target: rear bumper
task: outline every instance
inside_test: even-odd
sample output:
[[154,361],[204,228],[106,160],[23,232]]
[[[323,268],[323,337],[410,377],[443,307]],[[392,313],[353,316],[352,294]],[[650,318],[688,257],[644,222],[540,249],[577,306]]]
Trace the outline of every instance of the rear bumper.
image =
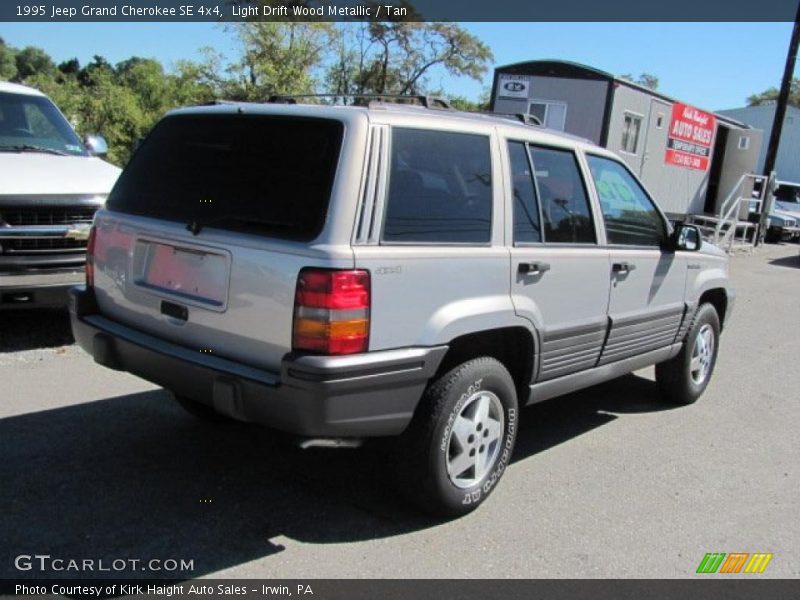
[[162,340],[108,319],[98,313],[93,294],[81,286],[70,290],[70,310],[73,333],[79,345],[103,366],[132,373],[181,395],[214,407],[218,411],[238,419],[262,424],[302,436],[337,437],[364,437],[396,435],[402,432],[408,424],[427,384],[436,371],[448,347],[410,348],[336,357],[287,354],[283,361],[280,373],[268,372]]
[[4,272],[0,272],[0,310],[18,308],[63,307],[68,303],[68,293],[70,289],[84,280],[84,267],[52,270],[40,270]]

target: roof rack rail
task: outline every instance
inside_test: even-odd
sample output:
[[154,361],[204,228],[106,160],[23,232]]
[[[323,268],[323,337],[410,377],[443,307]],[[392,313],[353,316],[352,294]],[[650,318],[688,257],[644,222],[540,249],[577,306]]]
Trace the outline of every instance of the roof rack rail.
[[534,115],[523,113],[488,113],[494,116],[511,120],[516,120],[530,126],[543,127],[542,121]]
[[267,99],[267,103],[286,104],[297,104],[299,99],[321,98],[338,99],[352,98],[354,101],[350,104],[362,106],[366,104],[362,101],[375,102],[384,102],[400,104],[416,104],[431,109],[442,109],[449,110],[453,109],[449,102],[443,98],[435,96],[421,95],[386,94],[302,94],[272,95]]

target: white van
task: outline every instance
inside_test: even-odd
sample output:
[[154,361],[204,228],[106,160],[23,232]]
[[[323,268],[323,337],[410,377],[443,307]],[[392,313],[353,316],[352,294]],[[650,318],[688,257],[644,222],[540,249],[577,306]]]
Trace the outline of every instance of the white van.
[[121,170],[101,159],[108,149],[101,136],[89,136],[82,141],[53,102],[37,89],[0,81],[0,310],[12,307],[57,306],[66,304],[68,288],[83,280],[86,240],[95,211],[102,206]]

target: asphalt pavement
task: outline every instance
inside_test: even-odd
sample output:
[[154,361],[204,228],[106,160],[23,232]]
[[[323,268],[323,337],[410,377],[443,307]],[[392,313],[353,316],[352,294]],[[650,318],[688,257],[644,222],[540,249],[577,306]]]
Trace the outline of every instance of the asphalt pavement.
[[677,408],[659,402],[651,369],[523,410],[514,460],[496,492],[476,513],[448,523],[424,517],[405,506],[387,483],[391,473],[381,448],[368,445],[358,450],[299,450],[275,432],[244,424],[206,424],[188,416],[162,391],[140,379],[99,367],[72,343],[64,312],[0,312],[0,578],[81,575],[71,572],[17,570],[18,556],[45,554],[67,560],[192,560],[192,571],[169,573],[123,569],[113,575],[196,577],[322,578],[335,577],[450,578],[545,577],[690,578],[707,552],[768,552],[774,555],[762,577],[800,576],[800,367],[800,259],[797,245],[778,245],[733,258],[731,270],[739,301],[723,335],[716,373],[705,395],[693,406]]

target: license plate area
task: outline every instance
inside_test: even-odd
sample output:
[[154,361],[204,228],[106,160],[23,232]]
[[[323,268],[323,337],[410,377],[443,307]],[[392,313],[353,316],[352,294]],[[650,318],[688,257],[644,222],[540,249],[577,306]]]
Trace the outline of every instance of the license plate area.
[[179,300],[184,303],[217,310],[225,310],[227,301],[230,265],[230,255],[214,249],[156,240],[138,238],[135,243],[133,261],[133,282],[138,287]]

